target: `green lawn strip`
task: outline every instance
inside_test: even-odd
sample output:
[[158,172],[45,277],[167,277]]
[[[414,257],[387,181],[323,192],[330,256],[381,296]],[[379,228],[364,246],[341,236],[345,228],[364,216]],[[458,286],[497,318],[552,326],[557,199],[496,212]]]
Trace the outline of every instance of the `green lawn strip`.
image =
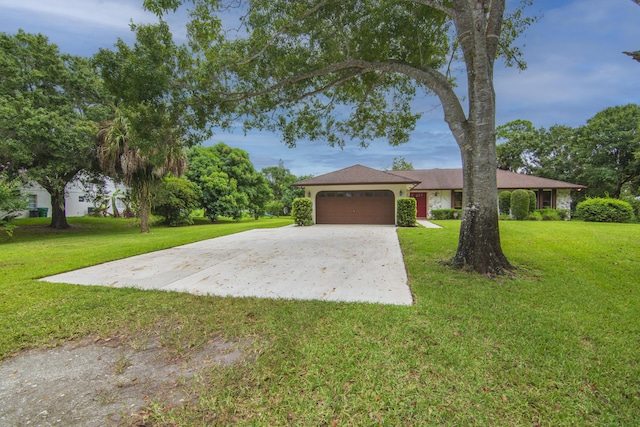
[[410,307],[320,302],[200,297],[184,294],[46,284],[25,279],[17,288],[0,283],[1,298],[13,299],[14,292],[32,308],[9,321],[1,320],[3,331],[13,327],[13,341],[0,344],[5,356],[24,347],[51,343],[50,335],[62,339],[96,333],[108,337],[116,331],[129,336],[161,333],[163,343],[178,356],[217,336],[251,340],[247,361],[232,367],[217,367],[185,384],[198,397],[178,407],[167,407],[161,402],[152,402],[144,416],[149,425],[541,425],[635,425],[640,416],[640,297],[639,227],[635,225],[590,224],[579,222],[500,222],[503,246],[509,259],[519,268],[514,278],[489,279],[452,271],[437,263],[455,252],[459,221],[441,221],[442,229],[398,229],[416,305]]

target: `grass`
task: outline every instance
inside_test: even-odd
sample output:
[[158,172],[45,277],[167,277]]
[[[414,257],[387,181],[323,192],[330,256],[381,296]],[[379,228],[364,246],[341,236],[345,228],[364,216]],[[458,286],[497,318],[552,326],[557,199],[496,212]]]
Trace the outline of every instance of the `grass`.
[[244,227],[282,225],[291,221],[277,219],[179,228],[154,228],[149,236],[141,236],[130,223],[81,219],[70,233],[44,233],[35,226],[20,227],[12,240],[0,246],[0,359],[27,347],[46,346],[87,335],[136,337],[160,333],[162,342],[179,356],[215,337],[251,340],[251,357],[240,366],[215,368],[190,386],[198,399],[170,409],[157,402],[144,414],[147,425],[500,425],[521,426],[590,425],[636,425],[640,415],[640,231],[638,224],[598,224],[578,222],[501,222],[502,245],[510,261],[520,267],[515,278],[489,279],[452,271],[436,262],[454,255],[459,221],[442,221],[440,230],[418,228],[398,230],[415,302],[412,308],[367,304],[201,297],[183,294],[40,283],[35,278],[87,265],[237,231]]

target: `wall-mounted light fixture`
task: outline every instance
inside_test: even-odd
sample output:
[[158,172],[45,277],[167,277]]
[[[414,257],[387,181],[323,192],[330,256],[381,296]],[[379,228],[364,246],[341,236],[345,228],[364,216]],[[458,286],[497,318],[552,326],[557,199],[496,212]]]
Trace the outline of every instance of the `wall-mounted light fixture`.
[[403,196],[403,192],[401,189],[399,192],[399,196],[402,197]]
[[438,196],[438,192],[436,190],[435,195],[436,198]]
[[311,193],[309,190],[308,195],[309,199],[311,197]]

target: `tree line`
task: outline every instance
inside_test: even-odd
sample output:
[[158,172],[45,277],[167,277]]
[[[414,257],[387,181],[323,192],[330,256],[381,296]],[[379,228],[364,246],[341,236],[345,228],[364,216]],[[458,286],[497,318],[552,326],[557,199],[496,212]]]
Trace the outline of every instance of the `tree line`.
[[[69,228],[66,216],[65,187],[75,179],[83,178],[90,184],[100,180],[95,176],[105,176],[129,186],[140,217],[142,232],[147,232],[154,198],[185,193],[186,189],[194,188],[196,197],[191,204],[204,208],[207,217],[215,221],[220,215],[237,218],[246,210],[255,216],[262,215],[266,203],[275,200],[290,210],[292,198],[298,193],[287,185],[298,180],[283,164],[266,169],[264,175],[255,171],[246,152],[221,143],[213,147],[196,147],[198,143],[211,136],[209,120],[204,110],[194,105],[192,75],[194,59],[184,46],[176,46],[166,23],[133,27],[137,37],[133,47],[118,39],[114,50],[102,49],[91,59],[64,54],[44,36],[19,31],[16,35],[0,34],[0,136],[0,156],[3,166],[3,177],[21,174],[42,186],[51,195],[52,211],[51,227],[61,229]],[[168,223],[180,222],[169,214]]]
[[497,128],[497,135],[500,143],[497,147],[498,167],[502,169],[585,185],[587,189],[575,195],[577,200],[588,197],[610,197],[618,199],[622,197],[636,197],[640,195],[640,107],[637,103],[606,108],[587,120],[585,125],[575,128],[563,125],[553,125],[547,129],[543,127],[537,128],[528,120],[518,120],[510,122]]

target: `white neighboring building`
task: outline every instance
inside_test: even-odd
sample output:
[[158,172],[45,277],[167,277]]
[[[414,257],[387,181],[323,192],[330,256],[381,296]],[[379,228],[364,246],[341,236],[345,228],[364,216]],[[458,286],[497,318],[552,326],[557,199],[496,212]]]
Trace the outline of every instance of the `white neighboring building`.
[[[66,190],[66,217],[75,217],[89,215],[101,202],[94,200],[99,189],[97,185],[92,185],[88,188],[78,180],[74,180],[67,185]],[[22,218],[44,216],[44,209],[46,209],[46,216],[51,217],[52,213],[51,198],[48,192],[36,182],[24,187],[22,191],[29,199],[29,207],[17,218]],[[111,180],[106,178],[103,194],[109,197],[116,191],[119,190],[124,194],[128,189],[125,185],[115,183]],[[116,206],[119,212],[123,212],[125,206],[120,198],[116,198]],[[110,201],[107,213],[113,213],[112,207]]]

